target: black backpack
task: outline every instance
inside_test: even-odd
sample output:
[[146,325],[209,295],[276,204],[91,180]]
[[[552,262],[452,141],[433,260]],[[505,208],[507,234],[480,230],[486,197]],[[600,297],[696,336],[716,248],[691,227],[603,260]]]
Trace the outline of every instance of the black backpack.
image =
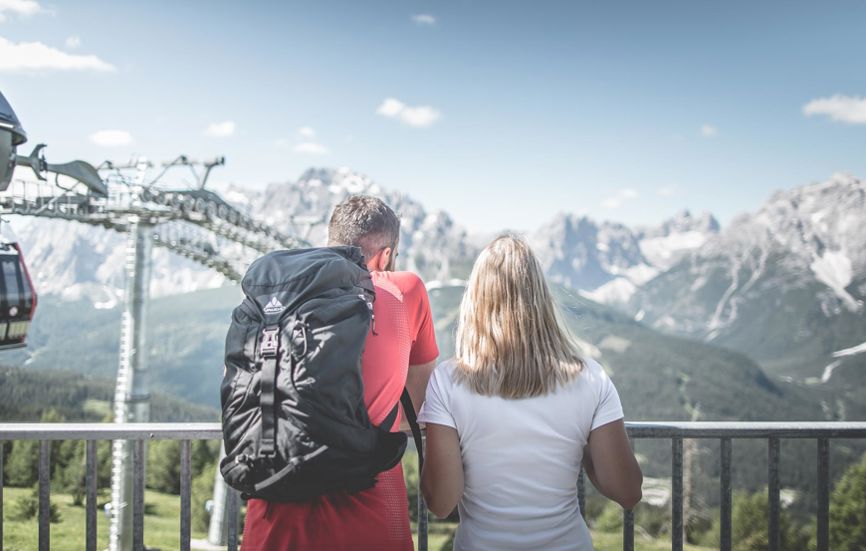
[[[408,443],[404,433],[390,431],[399,411],[397,404],[380,427],[372,426],[364,402],[360,360],[371,324],[376,330],[371,307],[376,294],[360,249],[351,246],[271,252],[252,263],[242,281],[244,300],[233,312],[225,349],[225,374],[221,388],[223,433],[226,455],[219,468],[228,485],[240,491],[245,499],[252,497],[280,502],[307,501],[321,495],[339,492],[355,492],[374,486],[376,475],[398,464]],[[410,398],[404,388],[402,401],[418,443],[420,439]]]

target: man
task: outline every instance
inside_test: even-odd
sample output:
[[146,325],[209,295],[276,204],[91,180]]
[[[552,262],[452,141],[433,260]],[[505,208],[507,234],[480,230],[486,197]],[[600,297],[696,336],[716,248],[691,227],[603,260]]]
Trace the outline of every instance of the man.
[[[399,401],[404,385],[408,390],[417,414],[424,397],[427,384],[438,354],[431,311],[425,285],[414,273],[394,271],[399,238],[399,220],[393,210],[378,198],[353,195],[336,207],[329,223],[329,246],[350,245],[362,248],[375,288],[374,323],[367,338],[362,363],[365,402],[372,424],[380,425]],[[372,488],[353,494],[344,493],[324,496],[307,503],[280,503],[251,499],[248,504],[243,546],[244,551],[325,550],[411,551],[413,547],[408,515],[406,491],[402,468],[400,464],[381,474]],[[392,430],[399,430],[402,410]]]

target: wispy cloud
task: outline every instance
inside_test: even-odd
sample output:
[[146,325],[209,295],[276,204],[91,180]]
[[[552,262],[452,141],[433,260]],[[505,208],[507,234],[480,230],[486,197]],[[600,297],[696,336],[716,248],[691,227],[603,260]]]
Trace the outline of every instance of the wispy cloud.
[[676,187],[672,186],[663,186],[656,190],[657,195],[665,197],[669,197],[676,194]]
[[204,131],[205,136],[217,138],[223,138],[232,136],[236,130],[236,125],[234,121],[224,121],[222,122],[215,122],[210,124]]
[[411,16],[411,20],[415,23],[419,25],[423,25],[430,26],[435,25],[437,21],[436,17],[430,14],[416,14]]
[[14,43],[0,36],[0,72],[32,72],[56,70],[69,71],[90,71],[107,72],[115,70],[114,66],[93,55],[80,55],[67,53],[39,42],[26,42]]
[[81,44],[80,37],[76,36],[77,35],[73,35],[66,38],[65,44],[68,49],[74,49],[78,48]]
[[866,124],[866,98],[862,98],[858,96],[849,96],[836,94],[830,97],[820,98],[809,101],[803,108],[803,112],[805,116],[827,116],[832,120],[849,124]]
[[0,22],[5,20],[7,14],[13,14],[21,16],[28,16],[37,14],[46,11],[41,6],[37,0],[0,0]]
[[324,155],[330,153],[329,149],[324,145],[315,140],[316,134],[315,129],[309,126],[304,126],[297,129],[297,137],[293,140],[282,138],[275,140],[274,144],[278,149],[291,150],[297,154],[318,155]]
[[625,188],[620,190],[613,196],[606,199],[601,202],[601,207],[608,209],[618,209],[625,203],[639,197],[639,193],[635,190],[631,188]]
[[708,124],[703,124],[700,128],[700,133],[702,137],[706,138],[710,138],[715,136],[718,134],[718,130],[715,126]]
[[435,123],[440,117],[439,111],[430,106],[419,106],[411,107],[394,98],[386,98],[377,110],[377,113],[385,117],[398,119],[405,124],[415,127],[428,127]]
[[293,150],[297,153],[319,155],[323,155],[329,152],[327,148],[323,145],[316,142],[302,142],[295,145]]
[[132,144],[133,138],[129,132],[124,130],[100,130],[90,135],[90,141],[97,145],[105,147],[114,147],[128,145]]

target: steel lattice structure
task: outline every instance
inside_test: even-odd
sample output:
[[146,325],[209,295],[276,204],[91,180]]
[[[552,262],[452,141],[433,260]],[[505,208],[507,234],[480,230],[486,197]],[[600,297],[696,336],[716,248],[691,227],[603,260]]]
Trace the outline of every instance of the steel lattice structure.
[[[310,246],[304,238],[285,234],[233,206],[205,187],[211,169],[225,164],[222,157],[206,162],[195,162],[182,155],[170,162],[161,164],[159,173],[149,180],[148,174],[157,167],[143,158],[124,164],[105,162],[95,169],[80,161],[63,165],[50,165],[39,155],[43,146],[38,146],[30,156],[17,158],[18,165],[32,168],[37,181],[15,180],[0,196],[0,215],[21,215],[74,221],[126,234],[126,304],[122,323],[119,365],[115,398],[115,422],[149,422],[149,394],[145,354],[139,352],[146,350],[145,325],[151,262],[151,245],[162,247],[222,274],[231,281],[239,282],[248,264],[257,257],[272,250]],[[128,441],[115,441],[113,450],[111,532],[110,548],[114,551],[125,551],[132,546],[132,510],[127,505],[132,494],[131,447]],[[163,178],[174,168],[189,168],[195,179],[194,186],[166,187]],[[219,538],[225,527],[211,525],[211,539]],[[298,220],[307,226],[306,233],[319,221]],[[54,182],[49,182],[45,175],[54,172]],[[219,525],[224,515],[214,514]],[[225,495],[218,486],[215,496]]]

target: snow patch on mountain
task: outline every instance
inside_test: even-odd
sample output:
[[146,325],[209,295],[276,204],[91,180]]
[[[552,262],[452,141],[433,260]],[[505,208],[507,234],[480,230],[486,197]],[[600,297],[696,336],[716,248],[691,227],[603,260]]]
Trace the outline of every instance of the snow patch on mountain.
[[847,292],[846,288],[852,281],[853,275],[852,260],[841,251],[827,251],[821,256],[816,259],[809,265],[817,280],[828,286],[843,302],[851,311],[859,311],[863,306],[863,301],[856,299]]
[[841,357],[857,355],[857,354],[866,353],[866,341],[856,346],[840,350],[833,352],[833,357],[837,358]]

